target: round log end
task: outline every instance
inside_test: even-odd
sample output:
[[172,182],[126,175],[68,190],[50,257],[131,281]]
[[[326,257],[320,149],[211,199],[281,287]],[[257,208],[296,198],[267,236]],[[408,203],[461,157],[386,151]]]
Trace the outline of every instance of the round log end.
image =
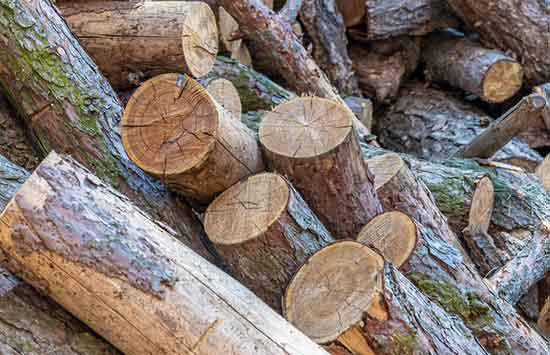
[[272,153],[291,158],[309,158],[316,157],[331,151],[340,145],[352,132],[352,114],[350,110],[340,104],[328,99],[313,97],[299,97],[279,105],[271,112],[265,115],[259,130],[260,141],[265,149]]
[[240,97],[238,92],[236,88],[232,82],[223,78],[219,78],[212,81],[207,85],[206,89],[215,100],[227,111],[232,115],[232,117],[238,120],[241,120],[242,110],[242,106]]
[[487,232],[490,226],[494,202],[494,188],[491,180],[488,176],[484,176],[476,185],[476,188],[473,196],[469,213],[469,227],[482,231]]
[[510,98],[516,94],[522,86],[523,82],[523,68],[518,62],[508,59],[503,59],[493,64],[488,70],[483,78],[482,91],[485,100],[494,103],[500,103]]
[[194,10],[190,16],[186,16],[181,36],[182,38],[182,47],[186,63],[189,73],[195,77],[199,77],[208,74],[212,69],[214,65],[218,51],[218,33],[216,19],[214,13],[206,3],[196,2]]
[[340,335],[361,321],[363,315],[369,308],[376,294],[382,289],[382,271],[384,263],[383,258],[373,250],[368,247],[353,241],[341,241],[332,244],[320,250],[312,256],[308,260],[298,271],[288,286],[284,296],[283,312],[286,318],[298,328],[316,342],[322,344],[336,340]]
[[228,189],[212,202],[206,211],[204,220],[205,230],[209,238],[214,244],[223,245],[239,244],[252,239],[264,233],[276,221],[286,209],[290,195],[289,187],[286,181],[279,175],[271,173],[263,173],[252,176]]
[[376,190],[377,190],[383,186],[395,176],[405,165],[405,163],[398,154],[390,153],[371,158],[366,161],[369,170],[374,176],[374,186]]
[[128,155],[133,162],[144,170],[162,179],[171,176],[180,174],[200,165],[205,161],[215,145],[219,116],[218,106],[202,86],[188,77],[178,74],[163,74],[147,81],[141,85],[131,97],[125,110],[121,127],[121,134],[124,147]]
[[417,232],[416,225],[412,219],[404,213],[395,211],[384,213],[379,215],[373,219],[362,229],[357,238],[358,242],[372,247],[378,250],[386,259],[399,268],[407,261],[415,249],[417,241]]

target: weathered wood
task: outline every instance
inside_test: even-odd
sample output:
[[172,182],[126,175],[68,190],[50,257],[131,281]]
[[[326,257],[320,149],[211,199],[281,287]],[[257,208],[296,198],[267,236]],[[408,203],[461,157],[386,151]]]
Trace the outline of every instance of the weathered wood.
[[175,239],[172,231],[149,218],[145,213],[70,158],[51,153],[17,193],[0,218],[0,247],[6,256],[7,267],[35,287],[45,292],[65,308],[82,320],[126,354],[227,354],[327,354],[277,315],[244,287]]
[[373,112],[374,108],[371,99],[352,96],[349,96],[344,99],[348,107],[362,123],[366,126],[369,131],[372,131],[373,123]]
[[231,114],[234,119],[241,120],[242,110],[242,106],[240,98],[239,93],[233,83],[228,80],[223,78],[219,78],[211,81],[206,85],[204,86],[210,95],[223,109]]
[[514,96],[522,86],[523,80],[523,70],[521,65],[513,58],[498,50],[487,49],[476,43],[450,32],[434,33],[426,39],[422,54],[423,59],[426,64],[426,71],[429,79],[438,82],[444,82],[479,96],[482,100],[492,103],[500,103]]
[[362,158],[357,137],[352,126],[352,112],[346,107],[330,100],[312,97],[301,97],[280,105],[273,111],[264,116],[259,132],[260,139],[267,162],[274,170],[288,177],[295,188],[299,191],[322,222],[336,238],[353,238],[364,224],[382,210],[374,189],[373,180]]
[[546,190],[550,192],[550,153],[541,164],[537,167],[536,172],[537,177],[539,178],[542,184]]
[[345,23],[346,27],[349,27],[357,25],[363,22],[366,11],[365,8],[365,0],[336,0],[336,3]]
[[281,311],[281,301],[283,292],[293,275],[308,257],[334,239],[312,212],[297,191],[281,176],[271,173],[263,173],[249,178],[233,186],[218,197],[206,211],[204,221],[207,234],[226,264],[231,268],[231,274],[277,311]]
[[24,121],[41,153],[45,155],[52,149],[70,154],[90,169],[102,179],[109,182],[131,198],[155,218],[166,223],[176,230],[180,239],[203,256],[209,256],[200,239],[205,237],[202,227],[190,208],[130,161],[123,148],[118,128],[123,110],[113,90],[67,27],[62,17],[48,0],[26,1],[5,0],[0,7],[0,49],[0,84]]
[[550,50],[550,31],[548,31],[548,2],[536,0],[525,0],[520,2],[513,0],[503,0],[496,2],[492,0],[448,0],[455,13],[470,26],[470,28],[479,33],[483,42],[490,48],[496,47],[508,52],[513,52],[522,64],[525,71],[525,76],[529,85],[537,85],[550,81],[550,59],[547,54]]
[[537,323],[539,327],[547,336],[550,335],[550,297],[548,298],[547,298],[544,306],[540,313],[539,318]]
[[235,34],[239,32],[239,25],[235,19],[222,7],[218,7],[218,23],[220,34],[220,40],[226,51],[230,53],[232,59],[233,59],[244,65],[251,66],[252,64],[252,58],[249,49],[242,38],[235,39]]

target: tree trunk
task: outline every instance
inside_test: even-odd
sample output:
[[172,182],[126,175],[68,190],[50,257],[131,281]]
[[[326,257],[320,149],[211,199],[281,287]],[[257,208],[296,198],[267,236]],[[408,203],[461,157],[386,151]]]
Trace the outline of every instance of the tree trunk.
[[351,118],[353,114],[344,106],[330,100],[309,97],[302,97],[290,101],[277,107],[274,111],[264,116],[259,132],[260,140],[267,160],[274,170],[288,177],[293,185],[302,195],[322,222],[336,238],[353,238],[365,223],[383,210],[374,190],[373,180],[362,158],[357,138],[352,128]]
[[231,274],[277,311],[281,311],[281,299],[283,292],[291,278],[308,257],[334,239],[312,212],[302,198],[285,179],[278,175],[270,173],[265,173],[253,176],[233,186],[217,198],[208,208],[205,215],[205,230],[221,256],[231,269]]
[[264,169],[260,148],[252,133],[244,124],[234,118],[218,104],[204,88],[194,80],[181,74],[162,74],[144,83],[132,96],[125,110],[121,131],[123,144],[130,158],[140,167],[162,181],[170,188],[201,204],[208,204],[219,194],[240,180]]
[[479,96],[482,100],[492,103],[500,103],[514,96],[521,87],[523,80],[523,70],[521,64],[501,51],[488,49],[466,39],[452,34],[443,32],[438,34],[434,34],[427,38],[425,47],[423,51],[423,58],[426,63],[426,69],[429,80],[447,83]]
[[105,180],[133,199],[137,204],[152,214],[154,218],[165,222],[178,232],[178,238],[202,255],[208,257],[208,253],[201,242],[203,235],[202,227],[189,207],[167,192],[165,188],[132,163],[123,148],[118,129],[123,110],[114,92],[97,68],[70,32],[61,16],[48,0],[24,1],[7,0],[0,8],[0,20],[4,25],[0,26],[0,83],[32,134],[37,145],[45,156],[52,149],[70,154]]
[[532,0],[517,1],[513,0],[504,0],[496,2],[491,0],[448,0],[455,13],[473,29],[480,34],[483,41],[488,47],[497,47],[507,52],[511,51],[515,54],[524,68],[527,81],[529,85],[537,85],[550,81],[550,58],[547,54],[550,50],[550,31],[548,31],[548,3],[544,1]]
[[436,304],[432,302],[415,287],[397,270],[371,249],[358,243],[350,241],[343,241],[331,245],[314,254],[295,276],[285,294],[285,315],[289,320],[313,339],[320,343],[339,342],[354,354],[452,354],[486,354],[460,319],[450,316]]
[[113,86],[120,90],[137,84],[143,79],[164,73],[183,72],[197,77],[207,74],[213,66],[218,49],[218,37],[216,19],[209,6],[200,2],[175,1],[135,2],[121,1],[91,1],[75,3],[67,2],[59,4],[59,8],[73,33],[75,34]]
[[0,247],[6,255],[7,267],[37,288],[46,292],[61,305],[93,328],[126,354],[226,354],[326,354],[323,350],[298,332],[241,285],[176,240],[170,230],[155,222],[116,191],[109,187],[70,158],[51,153],[19,191],[1,216]]

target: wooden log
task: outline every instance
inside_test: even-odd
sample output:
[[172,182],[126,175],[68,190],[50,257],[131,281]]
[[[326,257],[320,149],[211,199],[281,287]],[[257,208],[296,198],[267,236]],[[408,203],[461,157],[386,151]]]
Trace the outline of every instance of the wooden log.
[[164,73],[183,72],[197,77],[207,74],[212,68],[218,49],[218,35],[215,17],[209,6],[201,2],[175,1],[135,2],[125,1],[90,1],[77,3],[65,2],[58,5],[72,32],[76,35],[103,73],[114,87],[121,89],[134,86],[144,79]]
[[550,49],[550,33],[547,29],[548,23],[548,4],[534,0],[528,0],[520,2],[509,0],[498,1],[498,7],[493,0],[448,0],[449,4],[457,15],[472,29],[480,34],[483,42],[490,48],[499,48],[506,52],[513,52],[524,67],[526,80],[529,85],[537,85],[550,81],[550,58],[546,55]]
[[490,103],[500,103],[514,96],[522,86],[523,80],[523,70],[521,65],[513,58],[498,50],[487,49],[476,43],[450,32],[435,33],[426,39],[422,55],[425,62],[427,75],[430,80],[446,83],[477,95],[483,100]]
[[274,173],[264,173],[251,177],[233,186],[218,197],[207,209],[204,220],[206,233],[225,262],[231,269],[231,274],[277,311],[281,311],[281,301],[283,292],[293,275],[308,257],[334,239],[312,212],[302,198],[284,178]]
[[348,108],[330,100],[312,97],[300,97],[280,105],[273,111],[264,116],[259,131],[259,136],[266,159],[274,170],[288,177],[295,188],[299,191],[322,222],[336,238],[353,238],[364,224],[382,210],[374,189],[373,180],[362,158],[356,135],[352,128],[351,113]]
[[8,268],[37,288],[46,292],[56,301],[99,333],[126,354],[223,354],[231,352],[238,354],[326,354],[325,352],[287,323],[244,287],[173,238],[173,232],[154,221],[125,198],[71,159],[52,153],[36,170],[14,197],[0,218],[0,247],[5,254]]
[[242,110],[242,106],[240,98],[239,93],[233,83],[226,79],[221,78],[210,81],[205,87],[208,92],[217,103],[226,111],[231,114],[234,119],[241,120]]
[[550,130],[550,83],[545,83],[547,84],[544,84],[534,88],[534,93],[538,94],[544,97],[546,101],[546,106],[542,113],[542,117],[544,122],[547,129]]
[[170,188],[180,192],[201,204],[208,204],[219,194],[241,179],[264,169],[261,152],[253,135],[244,124],[235,119],[217,103],[201,85],[187,76],[176,74],[162,74],[144,83],[132,96],[125,110],[121,128],[122,140],[129,157],[141,168],[160,179]]
[[449,353],[472,354],[485,354],[484,350],[474,339],[462,321],[449,315],[425,296],[391,265],[383,261],[382,257],[371,249],[353,241],[341,241],[328,246],[314,254],[297,273],[286,291],[284,301],[285,317],[318,343],[327,343],[338,342],[355,354],[392,354],[401,353],[444,354]]
[[373,118],[373,110],[374,110],[372,101],[370,99],[352,96],[349,96],[344,99],[348,107],[362,123],[366,126],[369,131],[371,131],[374,123]]
[[177,231],[180,239],[203,256],[210,257],[201,240],[206,237],[198,220],[191,209],[179,199],[169,193],[163,186],[132,163],[124,150],[119,133],[119,126],[123,110],[114,92],[99,70],[72,34],[61,16],[49,0],[29,1],[24,2],[9,0],[0,9],[0,21],[4,24],[0,29],[0,85],[24,122],[41,154],[45,155],[52,149],[70,154],[100,177],[115,186],[156,219],[168,224]]
[[446,1],[437,0],[366,0],[366,27],[369,40],[382,39],[404,35],[411,35],[418,36],[427,34],[437,29],[456,27],[459,23]]
[[542,331],[547,335],[550,335],[550,297],[548,298],[547,298],[544,306],[540,313],[539,318],[537,324]]
[[251,66],[252,64],[252,58],[249,50],[242,38],[234,39],[235,35],[239,32],[239,25],[235,19],[222,7],[219,7],[218,12],[218,22],[220,34],[220,40],[226,51],[230,53],[230,57],[235,60],[244,65]]
[[536,172],[537,177],[539,178],[542,184],[547,191],[550,191],[550,155],[547,155],[547,156],[543,162],[537,167]]
[[365,0],[336,0],[336,3],[340,12],[342,16],[346,27],[349,27],[357,25],[363,22],[366,11],[365,6]]

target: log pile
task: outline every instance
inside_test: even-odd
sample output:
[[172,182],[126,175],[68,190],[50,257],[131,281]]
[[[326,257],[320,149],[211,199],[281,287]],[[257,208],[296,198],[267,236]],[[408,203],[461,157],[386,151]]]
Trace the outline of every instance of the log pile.
[[544,1],[432,0],[234,0],[162,1],[0,0],[0,354],[191,354],[280,355],[509,354],[550,355],[550,36],[550,12]]

